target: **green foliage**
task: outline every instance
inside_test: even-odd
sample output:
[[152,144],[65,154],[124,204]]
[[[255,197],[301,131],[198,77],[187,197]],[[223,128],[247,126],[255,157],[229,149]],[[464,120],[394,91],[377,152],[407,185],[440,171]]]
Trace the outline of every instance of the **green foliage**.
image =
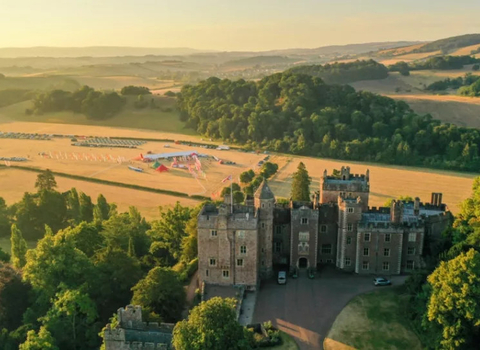
[[13,330],[21,326],[23,314],[30,305],[29,294],[31,289],[30,286],[22,281],[22,277],[19,271],[12,267],[11,265],[0,263],[0,324],[9,331]]
[[6,204],[5,200],[1,197],[0,198],[0,237],[7,237],[11,232],[10,231],[11,224],[10,213]]
[[94,206],[92,202],[91,197],[82,192],[81,192],[79,196],[80,218],[81,221],[90,222],[94,221],[93,220],[93,210]]
[[462,88],[459,90],[459,94],[463,96],[476,97],[480,96],[480,78],[475,81],[475,82],[468,86],[466,86]]
[[224,299],[215,297],[195,307],[190,313],[188,319],[177,323],[174,329],[173,338],[173,344],[176,350],[221,350],[225,349],[236,350],[246,350],[251,348],[243,328],[237,321],[235,307],[236,303],[236,299]]
[[311,179],[305,166],[301,161],[297,167],[297,171],[293,174],[293,178],[291,190],[291,197],[293,201],[310,201],[310,192],[309,187],[311,183]]
[[124,95],[146,95],[151,94],[149,88],[140,86],[135,86],[129,85],[131,86],[126,86],[121,89],[121,94]]
[[178,98],[178,106],[187,125],[206,136],[244,144],[251,148],[262,146],[274,151],[350,160],[389,163],[474,171],[480,168],[480,158],[479,154],[480,134],[478,130],[459,127],[449,124],[442,124],[428,115],[420,116],[415,114],[406,103],[363,91],[357,92],[349,86],[326,85],[319,78],[288,73],[279,73],[255,82],[222,80],[212,77],[194,86],[184,86]]
[[472,64],[480,62],[480,60],[468,55],[463,56],[439,56],[430,58],[424,61],[416,61],[412,63],[408,64],[402,61],[394,64],[388,67],[390,71],[404,71],[408,66],[408,70],[449,70],[462,69],[466,65]]
[[57,233],[57,237],[63,237],[67,240],[71,241],[75,247],[84,253],[88,257],[92,257],[95,253],[97,251],[103,247],[104,243],[104,237],[100,233],[99,228],[95,224],[91,223],[82,222],[76,226],[67,228]]
[[244,202],[245,198],[245,196],[243,192],[241,191],[235,191],[233,194],[233,201],[235,204],[239,204]]
[[108,219],[110,215],[110,206],[107,201],[105,197],[101,194],[100,193],[97,199],[97,206],[98,206],[100,210],[102,222],[104,220],[108,220]]
[[177,273],[168,268],[156,267],[149,271],[145,278],[141,280],[132,288],[133,293],[132,303],[142,306],[146,311],[158,315],[164,322],[176,322],[181,319],[181,315],[183,310],[186,299],[186,294],[183,286],[179,280]]
[[[402,195],[400,196],[399,196],[395,199],[397,200],[409,202],[413,202],[414,201],[413,197],[409,196]],[[394,199],[392,197],[385,202],[383,206],[386,207],[391,207],[391,205]]]
[[351,83],[364,80],[373,80],[384,79],[388,77],[388,69],[382,64],[370,59],[371,60],[357,60],[353,62],[341,63],[336,62],[331,64],[306,66],[300,65],[290,69],[286,72],[316,76],[322,78],[326,83],[333,84],[342,84]]
[[244,184],[247,184],[251,182],[255,176],[255,172],[251,169],[247,170],[249,171],[245,171],[240,174],[239,179],[240,177],[240,182]]
[[143,95],[138,95],[138,96],[135,102],[134,103],[134,107],[137,109],[142,109],[147,107],[148,106],[148,102],[145,99]]
[[260,175],[266,179],[268,179],[275,174],[278,170],[278,164],[270,162],[265,162],[262,166],[260,171]]
[[442,91],[448,89],[457,89],[463,86],[467,86],[471,85],[477,81],[480,77],[470,74],[472,73],[467,73],[464,77],[460,77],[453,79],[448,78],[444,80],[438,81],[431,84],[426,87],[426,90],[431,91]]
[[46,328],[42,326],[38,333],[33,330],[28,331],[27,339],[24,343],[20,345],[19,350],[59,350],[59,348],[55,345],[55,341],[51,334]]
[[472,67],[472,71],[478,71],[480,69],[480,65],[478,64],[474,64]]
[[22,233],[14,223],[11,228],[11,257],[12,263],[15,268],[20,269],[24,267],[26,263],[27,244],[23,237]]
[[32,97],[32,93],[30,90],[10,89],[6,89],[4,90],[0,90],[0,108],[3,107],[14,104],[31,99]]
[[234,193],[238,191],[241,191],[241,186],[236,183],[232,183],[231,186],[225,186],[222,190],[221,194],[220,195],[222,198],[226,196],[231,194],[231,190],[233,190],[233,194]]
[[46,169],[46,170],[38,175],[37,178],[35,185],[35,189],[36,187],[39,193],[40,192],[44,190],[50,191],[54,190],[57,186],[57,184],[54,176],[50,169]]
[[97,315],[96,306],[87,294],[78,289],[65,289],[61,285],[61,291],[56,294],[50,309],[42,319],[42,323],[50,332],[58,345],[60,349],[73,349],[86,350],[95,348],[96,342],[95,335],[99,332],[98,325],[94,325]]
[[164,95],[170,97],[175,97],[176,95],[175,93],[169,90],[170,91],[165,92]]
[[464,348],[468,349],[473,348],[477,345],[480,339],[480,306],[477,301],[480,300],[480,253],[471,248],[467,253],[463,253],[454,259],[447,262],[441,262],[440,266],[428,277],[428,281],[432,287],[432,292],[428,305],[428,320],[438,323],[443,329],[443,339],[441,343],[444,348],[452,349]]
[[71,111],[75,113],[82,113],[91,119],[101,120],[110,118],[119,112],[125,104],[125,99],[115,92],[101,92],[87,86],[85,86],[80,89],[72,93],[64,90],[54,90],[39,94],[33,101],[33,109],[34,113],[39,114],[51,112],[67,111]]

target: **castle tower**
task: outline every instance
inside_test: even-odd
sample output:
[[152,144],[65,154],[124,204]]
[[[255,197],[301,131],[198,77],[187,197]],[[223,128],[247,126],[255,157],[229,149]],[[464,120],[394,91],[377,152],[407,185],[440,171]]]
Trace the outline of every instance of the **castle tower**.
[[254,204],[259,213],[258,227],[259,247],[259,270],[261,279],[268,278],[273,275],[273,225],[274,213],[275,197],[265,179],[254,194]]
[[347,271],[354,271],[357,261],[358,254],[357,239],[357,227],[362,217],[363,205],[361,197],[353,198],[347,197],[342,194],[338,198],[338,209],[339,207],[338,220],[337,249],[336,266]]

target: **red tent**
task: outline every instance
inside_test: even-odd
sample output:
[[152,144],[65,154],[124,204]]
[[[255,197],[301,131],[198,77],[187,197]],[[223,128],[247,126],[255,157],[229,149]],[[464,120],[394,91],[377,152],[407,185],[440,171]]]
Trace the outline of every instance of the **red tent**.
[[162,164],[162,165],[159,166],[156,170],[156,171],[161,172],[169,171],[168,170],[168,168]]
[[134,158],[133,159],[133,160],[137,160],[140,161],[144,159],[143,154],[140,154],[140,155]]

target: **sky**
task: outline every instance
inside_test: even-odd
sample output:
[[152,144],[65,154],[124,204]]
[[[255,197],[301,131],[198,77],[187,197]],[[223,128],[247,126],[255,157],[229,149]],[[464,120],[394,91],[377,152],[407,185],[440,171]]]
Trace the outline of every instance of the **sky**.
[[246,0],[0,0],[0,47],[58,46],[63,47],[104,46],[167,47],[186,47],[198,49],[255,51],[291,48],[311,48],[329,45],[403,40],[416,41],[428,41],[468,33],[480,33],[479,0]]

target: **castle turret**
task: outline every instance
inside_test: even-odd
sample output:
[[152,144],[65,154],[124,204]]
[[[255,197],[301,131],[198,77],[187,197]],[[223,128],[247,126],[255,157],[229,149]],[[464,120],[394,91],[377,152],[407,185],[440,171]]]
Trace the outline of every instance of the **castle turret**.
[[403,221],[403,202],[398,200],[393,200],[391,206],[391,210],[390,214],[391,216],[391,221],[392,223],[397,225],[402,223]]
[[420,210],[420,198],[418,197],[416,197],[414,201],[414,214],[415,216],[419,216]]
[[273,275],[273,226],[275,197],[265,179],[254,194],[254,200],[255,206],[258,210],[259,214],[259,226],[258,230],[259,234],[259,249],[260,247],[259,256],[260,256],[259,261],[260,265],[259,270],[261,278],[267,278]]

